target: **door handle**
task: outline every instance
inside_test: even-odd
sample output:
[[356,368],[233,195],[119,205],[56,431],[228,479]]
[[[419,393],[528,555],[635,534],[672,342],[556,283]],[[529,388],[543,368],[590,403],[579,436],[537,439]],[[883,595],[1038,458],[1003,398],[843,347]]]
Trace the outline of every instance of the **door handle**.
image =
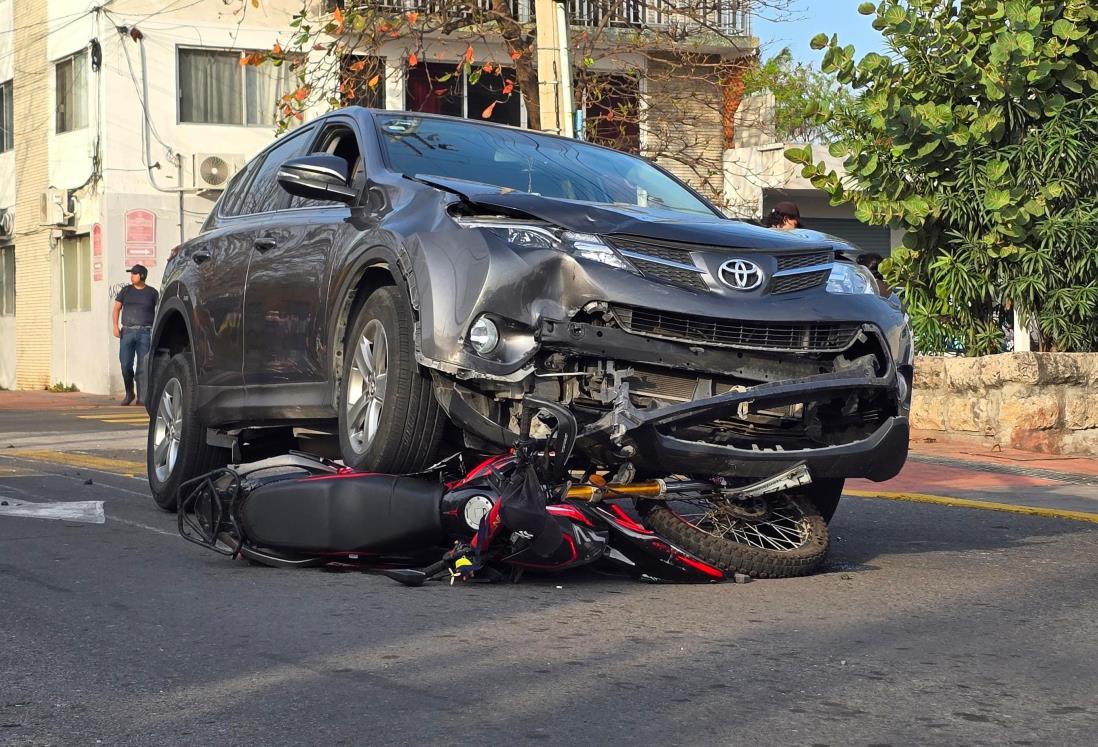
[[197,264],[201,264],[210,259],[211,259],[211,255],[209,251],[202,249],[197,250],[191,255],[191,259]]
[[276,247],[278,242],[272,237],[258,237],[253,242],[253,247],[260,252],[265,252]]

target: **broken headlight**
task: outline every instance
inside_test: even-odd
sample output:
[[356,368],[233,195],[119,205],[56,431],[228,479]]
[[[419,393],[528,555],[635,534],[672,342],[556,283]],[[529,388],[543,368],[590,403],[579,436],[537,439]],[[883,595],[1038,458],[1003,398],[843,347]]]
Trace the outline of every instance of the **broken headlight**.
[[552,249],[566,252],[576,257],[597,262],[620,269],[636,273],[636,269],[612,247],[608,245],[597,235],[569,231],[541,221],[468,217],[455,217],[455,221],[464,228],[474,228],[489,231],[503,239],[514,249]]

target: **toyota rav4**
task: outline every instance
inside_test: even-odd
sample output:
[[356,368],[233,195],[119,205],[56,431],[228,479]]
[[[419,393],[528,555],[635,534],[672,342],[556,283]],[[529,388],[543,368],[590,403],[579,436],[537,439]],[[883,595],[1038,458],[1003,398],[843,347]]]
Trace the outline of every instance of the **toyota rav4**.
[[171,510],[179,484],[229,459],[228,448],[263,431],[329,433],[346,466],[374,471],[409,472],[425,468],[447,450],[498,454],[516,441],[523,398],[531,395],[565,404],[579,423],[575,469],[613,473],[616,479],[686,475],[729,481],[758,479],[804,462],[814,482],[802,489],[829,519],[847,476],[884,480],[898,472],[907,454],[912,348],[909,325],[897,297],[882,295],[873,277],[826,237],[812,239],[732,220],[665,170],[641,158],[571,139],[484,123],[435,116],[350,108],[321,117],[280,138],[236,174],[197,236],[179,247],[166,266],[152,344],[148,477],[158,505]]

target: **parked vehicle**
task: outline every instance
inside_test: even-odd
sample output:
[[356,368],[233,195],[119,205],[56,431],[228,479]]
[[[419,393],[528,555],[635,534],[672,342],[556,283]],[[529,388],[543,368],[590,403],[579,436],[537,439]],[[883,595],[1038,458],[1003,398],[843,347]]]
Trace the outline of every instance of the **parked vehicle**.
[[[805,463],[814,482],[793,492],[830,520],[847,476],[883,480],[896,474],[906,459],[912,356],[910,329],[896,297],[882,297],[867,270],[838,256],[831,244],[730,220],[671,174],[643,159],[570,139],[454,118],[352,108],[326,115],[280,138],[235,176],[197,237],[183,244],[167,263],[154,332],[147,474],[158,505],[172,510],[180,484],[227,462],[230,446],[252,443],[270,429],[309,428],[337,436],[343,463],[356,470],[404,474],[422,469],[453,449],[495,455],[515,445],[524,397],[533,396],[565,405],[579,423],[572,467],[619,484],[678,475],[741,485]],[[644,518],[667,534],[684,521],[724,538],[730,530],[704,515],[690,517],[659,506]]]

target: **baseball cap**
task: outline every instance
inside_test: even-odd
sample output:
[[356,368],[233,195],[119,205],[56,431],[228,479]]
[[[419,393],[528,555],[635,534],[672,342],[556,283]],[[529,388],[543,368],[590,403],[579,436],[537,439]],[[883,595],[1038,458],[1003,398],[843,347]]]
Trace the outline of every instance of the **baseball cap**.
[[773,211],[798,219],[800,218],[799,209],[797,205],[794,202],[784,201],[778,203],[773,206]]
[[147,276],[148,272],[147,268],[140,264],[135,264],[126,271],[131,274],[138,273],[144,276]]

